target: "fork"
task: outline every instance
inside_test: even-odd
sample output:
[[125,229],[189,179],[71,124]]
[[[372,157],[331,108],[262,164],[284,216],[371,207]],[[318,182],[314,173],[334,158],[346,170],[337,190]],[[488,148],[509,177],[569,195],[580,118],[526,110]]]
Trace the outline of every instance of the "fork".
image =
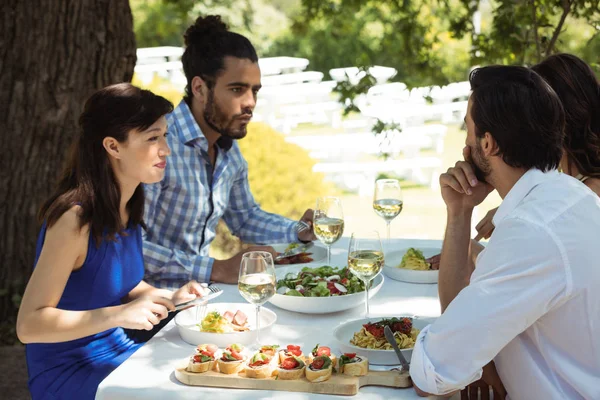
[[187,302],[181,303],[176,306],[174,311],[178,311],[191,306],[200,305],[206,305],[207,302],[217,297],[223,293],[223,289],[213,284],[209,285],[205,283],[202,283],[201,286],[209,289],[210,293],[206,296],[196,298]]
[[309,224],[302,220],[299,220],[295,228],[296,229],[296,233],[298,234],[305,230],[310,229],[310,228]]

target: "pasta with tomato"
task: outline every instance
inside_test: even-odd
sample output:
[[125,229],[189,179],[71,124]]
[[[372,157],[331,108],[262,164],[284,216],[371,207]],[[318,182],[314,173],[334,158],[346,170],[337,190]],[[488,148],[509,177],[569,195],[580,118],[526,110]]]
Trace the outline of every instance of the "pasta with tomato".
[[411,318],[393,318],[389,319],[384,319],[378,322],[364,324],[360,331],[354,333],[353,337],[349,342],[358,347],[372,349],[391,350],[392,348],[386,339],[384,333],[385,326],[390,326],[397,344],[400,349],[413,348],[417,337],[420,332],[420,330],[413,327]]

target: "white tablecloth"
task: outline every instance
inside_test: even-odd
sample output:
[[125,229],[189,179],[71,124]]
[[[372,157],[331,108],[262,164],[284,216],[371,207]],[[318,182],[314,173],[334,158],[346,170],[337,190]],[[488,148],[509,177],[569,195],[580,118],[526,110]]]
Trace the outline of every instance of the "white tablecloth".
[[[173,372],[177,363],[192,354],[194,347],[188,344],[181,339],[173,320],[154,337],[107,377],[99,386],[96,399],[194,399],[212,397],[223,399],[266,399],[277,398],[289,400],[300,399],[339,399],[345,396],[320,395],[316,394],[200,387],[187,386],[177,381]],[[332,337],[333,329],[339,324],[348,320],[364,318],[365,311],[364,306],[342,312],[320,315],[311,315],[295,313],[284,310],[267,303],[266,307],[276,312],[278,318],[269,335],[262,336],[260,342],[286,344],[293,343],[305,348],[312,347],[317,343],[332,347],[333,352],[339,352]],[[412,284],[395,281],[386,277],[383,287],[370,301],[370,317],[401,315],[440,316],[440,310],[436,284]],[[400,399],[418,399],[412,388],[398,389],[371,386],[361,388],[359,394],[352,398],[380,400],[391,398]],[[332,266],[346,266],[349,238],[342,238],[332,249]],[[418,247],[426,247],[441,246],[441,241],[392,239],[389,246],[390,250],[411,246]],[[239,293],[236,285],[227,285],[219,284],[225,291],[219,298],[218,302],[246,302]],[[324,261],[320,261],[317,265],[323,265]]]

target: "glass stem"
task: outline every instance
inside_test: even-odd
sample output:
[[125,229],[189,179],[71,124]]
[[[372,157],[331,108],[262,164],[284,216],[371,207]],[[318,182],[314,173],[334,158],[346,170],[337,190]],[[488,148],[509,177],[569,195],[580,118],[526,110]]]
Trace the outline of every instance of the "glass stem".
[[390,236],[391,236],[390,233],[390,229],[391,221],[387,220],[386,219],[387,234],[387,238],[388,244],[389,246]]
[[330,266],[331,264],[331,245],[328,245],[327,248],[327,265]]
[[370,281],[366,280],[363,282],[365,283],[365,287],[366,299],[365,303],[366,307],[366,313],[365,317],[368,318],[369,318],[369,282]]
[[256,337],[256,344],[258,349],[260,349],[260,317],[259,319],[260,312],[260,305],[256,305],[256,332],[257,330]]

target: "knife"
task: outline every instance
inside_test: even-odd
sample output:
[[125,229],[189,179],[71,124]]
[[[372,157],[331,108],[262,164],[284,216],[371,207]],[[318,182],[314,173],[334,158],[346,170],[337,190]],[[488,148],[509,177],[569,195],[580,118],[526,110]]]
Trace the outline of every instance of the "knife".
[[314,242],[309,242],[309,243],[301,245],[298,246],[275,257],[275,261],[279,260],[300,254],[305,252],[314,246]]
[[387,340],[390,344],[394,350],[402,366],[402,370],[408,372],[409,370],[409,364],[399,348],[396,341],[392,331],[389,326],[384,326],[384,334]]

